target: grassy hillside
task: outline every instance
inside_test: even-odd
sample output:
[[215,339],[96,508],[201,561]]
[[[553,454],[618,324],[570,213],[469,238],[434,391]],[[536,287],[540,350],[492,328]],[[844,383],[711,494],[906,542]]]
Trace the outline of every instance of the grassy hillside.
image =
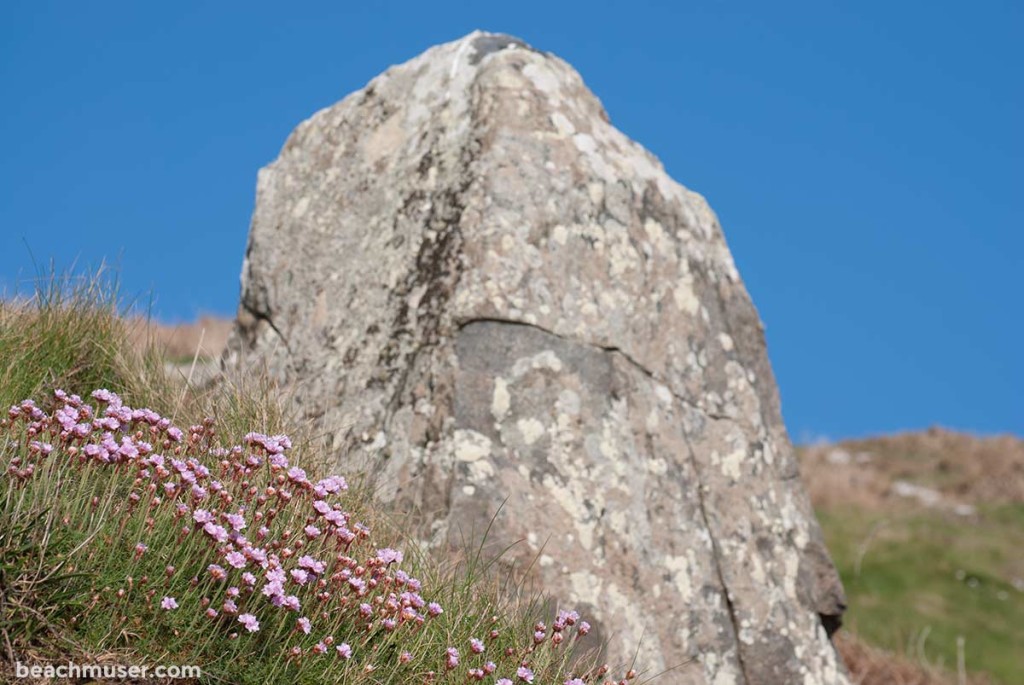
[[965,672],[1009,685],[1024,681],[1024,442],[1009,436],[981,438],[935,429],[925,432],[801,449],[802,470],[831,551],[850,597],[846,626],[866,642],[955,674],[960,658]]
[[496,573],[491,552],[474,548],[435,558],[402,536],[402,522],[375,508],[357,473],[334,473],[316,439],[286,415],[274,392],[254,369],[215,388],[197,391],[166,372],[164,351],[138,344],[139,332],[120,316],[114,294],[98,283],[53,280],[32,304],[0,304],[0,546],[0,680],[8,680],[16,662],[199,665],[207,682],[461,683],[493,678],[577,685],[613,677],[646,683],[652,674],[628,674],[631,664],[616,664],[610,672],[593,662],[586,621],[569,608],[525,590],[516,576]]

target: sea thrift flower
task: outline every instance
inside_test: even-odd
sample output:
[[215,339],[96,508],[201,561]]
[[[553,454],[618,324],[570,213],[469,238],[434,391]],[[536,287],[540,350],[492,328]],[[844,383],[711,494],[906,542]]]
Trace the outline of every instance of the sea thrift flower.
[[346,643],[342,643],[336,647],[337,652],[342,658],[346,659],[350,659],[352,655],[352,650],[350,646]]
[[221,543],[226,542],[229,536],[225,528],[224,528],[211,522],[204,524],[203,529],[206,533],[216,541]]
[[579,636],[583,636],[587,635],[590,631],[591,627],[589,623],[585,621],[581,621],[577,629]]
[[317,560],[310,556],[306,555],[299,558],[298,563],[299,566],[319,575],[323,574],[326,568],[325,564]]
[[309,619],[305,617],[300,617],[297,621],[297,625],[300,630],[305,634],[309,634],[311,629],[311,625]]
[[485,648],[484,643],[480,640],[476,638],[470,638],[471,649],[473,653],[478,654],[484,652]]
[[225,518],[233,530],[237,532],[242,530],[247,526],[244,517],[240,514],[227,514]]
[[506,678],[501,678],[496,681],[495,685],[513,685],[513,683],[510,679]]
[[195,522],[201,525],[211,523],[215,520],[213,515],[209,511],[202,509],[198,509],[193,512],[192,517]]
[[527,683],[533,683],[534,677],[534,673],[528,668],[524,666],[520,666],[517,670],[517,677],[521,680]]
[[237,551],[232,551],[225,555],[225,561],[234,568],[240,569],[246,566],[246,560],[245,555]]
[[135,553],[136,559],[140,557],[148,550],[148,546],[141,542],[140,542],[135,545]]
[[579,678],[574,678],[565,681],[564,685],[586,685],[585,681]]
[[166,610],[173,610],[178,608],[178,604],[175,599],[175,598],[167,596],[162,599],[160,607]]
[[385,548],[377,551],[377,558],[386,565],[393,563],[401,563],[403,559],[403,556],[401,552],[390,548]]
[[238,621],[242,623],[249,632],[255,632],[259,630],[259,623],[254,615],[248,613],[242,614],[238,617]]
[[453,669],[458,666],[459,662],[459,653],[457,649],[453,647],[449,647],[446,651],[446,664],[448,669]]
[[430,602],[427,606],[427,613],[432,617],[436,617],[443,613],[443,609],[438,603],[434,602]]

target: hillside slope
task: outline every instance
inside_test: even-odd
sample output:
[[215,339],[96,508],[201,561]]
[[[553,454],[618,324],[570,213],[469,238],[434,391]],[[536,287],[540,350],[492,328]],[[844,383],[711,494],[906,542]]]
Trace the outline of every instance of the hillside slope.
[[978,437],[935,428],[926,431],[800,448],[802,474],[849,596],[847,627],[866,642],[951,671],[957,670],[958,640],[962,645],[963,666],[971,674],[988,674],[995,683],[1024,683],[1024,531],[1024,441],[1012,436]]

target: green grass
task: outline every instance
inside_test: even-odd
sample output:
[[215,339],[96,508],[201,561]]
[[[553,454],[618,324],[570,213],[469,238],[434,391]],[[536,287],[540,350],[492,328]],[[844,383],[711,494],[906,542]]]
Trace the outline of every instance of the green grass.
[[970,673],[985,672],[1006,685],[1024,682],[1024,595],[1010,583],[1021,562],[1024,545],[1024,505],[1006,505],[985,509],[976,520],[938,511],[899,509],[878,513],[849,507],[818,511],[828,545],[848,593],[847,625],[867,641],[897,652],[906,652],[955,670],[958,637],[964,637],[966,664]]
[[[437,671],[433,683],[466,683],[466,668],[494,660],[500,675],[513,678],[520,659],[528,658],[541,683],[562,683],[574,666],[581,671],[593,664],[572,638],[555,650],[550,640],[533,650],[533,625],[542,618],[551,627],[550,600],[524,590],[515,578],[495,572],[494,558],[478,548],[436,559],[402,536],[403,524],[375,506],[365,490],[355,486],[338,498],[337,505],[372,528],[371,539],[350,547],[356,560],[372,558],[379,547],[396,547],[406,552],[402,568],[423,582],[423,598],[440,602],[445,613],[416,627],[410,623],[391,633],[355,620],[352,612],[336,607],[316,618],[321,633],[304,636],[294,631],[295,615],[261,605],[255,592],[244,600],[260,612],[261,630],[248,634],[229,615],[209,620],[204,614],[203,597],[220,607],[225,587],[209,579],[206,569],[226,552],[204,538],[200,529],[175,516],[174,497],[147,490],[148,477],[135,462],[114,466],[82,458],[85,442],[60,437],[57,423],[46,424],[40,435],[28,435],[29,420],[7,420],[6,407],[31,397],[48,414],[61,404],[52,394],[56,387],[87,398],[94,388],[114,389],[130,406],[151,408],[184,428],[210,417],[211,434],[198,443],[173,443],[166,432],[133,423],[168,458],[178,449],[226,476],[219,476],[236,502],[249,502],[249,512],[261,511],[256,495],[284,482],[268,462],[243,478],[230,477],[235,457],[210,456],[209,447],[240,445],[246,432],[290,433],[296,441],[288,460],[308,471],[311,481],[330,474],[324,451],[305,428],[290,420],[277,401],[278,391],[257,374],[246,374],[247,383],[194,393],[164,373],[160,355],[133,347],[113,290],[96,281],[75,282],[54,278],[41,289],[33,306],[0,304],[0,476],[0,647],[8,663],[29,656],[57,661],[116,655],[121,663],[201,665],[209,682],[254,683],[281,682],[407,683],[424,681],[426,671]],[[300,489],[292,500],[274,500],[282,513],[271,522],[268,540],[296,550],[303,526],[315,518],[302,507],[314,501]],[[328,632],[336,643],[350,642],[358,654],[351,660],[315,657],[311,650]],[[446,647],[458,647],[463,663],[448,673],[443,665]],[[29,449],[33,438],[54,443],[53,453],[44,459]],[[327,539],[309,540],[303,550],[329,558]],[[306,611],[316,603],[313,586],[295,586]],[[470,654],[470,637],[484,638],[488,649],[482,657]],[[161,611],[159,601],[165,595],[179,598],[180,610]],[[301,659],[285,659],[286,649],[300,648]],[[29,463],[37,470],[27,478],[16,474]],[[140,557],[132,553],[140,540],[149,547]],[[412,662],[399,665],[401,651],[409,651]],[[229,569],[234,585],[242,572]],[[142,496],[137,505],[128,496]]]

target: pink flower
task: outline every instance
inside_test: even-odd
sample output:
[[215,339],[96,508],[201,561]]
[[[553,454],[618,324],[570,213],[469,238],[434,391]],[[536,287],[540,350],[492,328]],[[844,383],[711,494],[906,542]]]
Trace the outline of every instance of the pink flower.
[[585,621],[580,621],[577,631],[580,636],[585,636],[590,632],[591,628],[589,623]]
[[458,666],[459,662],[459,653],[457,649],[453,647],[449,647],[446,651],[446,664],[448,669],[453,669]]
[[223,567],[216,564],[210,564],[207,569],[211,577],[216,580],[220,581],[226,579],[226,572]]
[[167,596],[162,599],[160,607],[166,610],[173,610],[178,608],[178,604],[175,599],[175,598]]
[[513,683],[510,679],[506,678],[501,678],[496,681],[495,685],[513,685]]
[[342,643],[336,647],[337,652],[342,658],[346,659],[350,659],[352,655],[352,650],[350,646],[346,643]]
[[282,606],[287,609],[298,612],[300,609],[300,602],[297,596],[291,595],[286,597],[285,597],[282,603]]
[[326,568],[325,564],[323,562],[319,561],[308,555],[305,555],[299,558],[298,563],[299,567],[304,568],[318,575],[323,574]]
[[292,580],[296,583],[300,585],[304,585],[308,580],[309,576],[308,572],[302,569],[293,569],[290,573]]
[[429,616],[433,617],[437,617],[443,613],[443,609],[438,603],[434,602],[430,602],[427,606],[427,612]]
[[203,529],[207,534],[218,542],[226,542],[228,538],[228,532],[221,526],[220,526],[211,522],[204,524]]
[[402,552],[389,548],[385,548],[377,550],[377,558],[386,565],[393,563],[401,563],[403,559],[403,555]]
[[520,666],[517,670],[517,677],[521,680],[528,683],[533,683],[534,673],[528,668],[524,666]]
[[309,634],[311,629],[311,625],[309,619],[305,617],[300,617],[297,621],[297,625],[300,630],[305,634]]
[[140,542],[135,545],[135,554],[136,558],[140,557],[147,551],[148,547],[144,543]]
[[246,566],[246,560],[244,554],[237,551],[233,551],[225,555],[225,559],[228,564],[234,568],[240,569]]
[[215,517],[208,511],[203,509],[198,509],[193,512],[192,518],[195,522],[202,525],[213,522]]
[[308,525],[304,528],[304,532],[309,539],[314,539],[320,535],[321,531],[316,527],[312,525]]
[[564,685],[586,685],[585,681],[579,678],[574,678],[565,681]]
[[255,632],[259,630],[259,623],[254,615],[248,613],[242,614],[238,617],[238,621],[242,623],[249,632]]
[[479,654],[485,651],[485,647],[483,642],[476,638],[470,638],[471,649],[475,654]]
[[232,529],[237,532],[242,530],[247,526],[244,517],[240,514],[227,514],[225,517]]

